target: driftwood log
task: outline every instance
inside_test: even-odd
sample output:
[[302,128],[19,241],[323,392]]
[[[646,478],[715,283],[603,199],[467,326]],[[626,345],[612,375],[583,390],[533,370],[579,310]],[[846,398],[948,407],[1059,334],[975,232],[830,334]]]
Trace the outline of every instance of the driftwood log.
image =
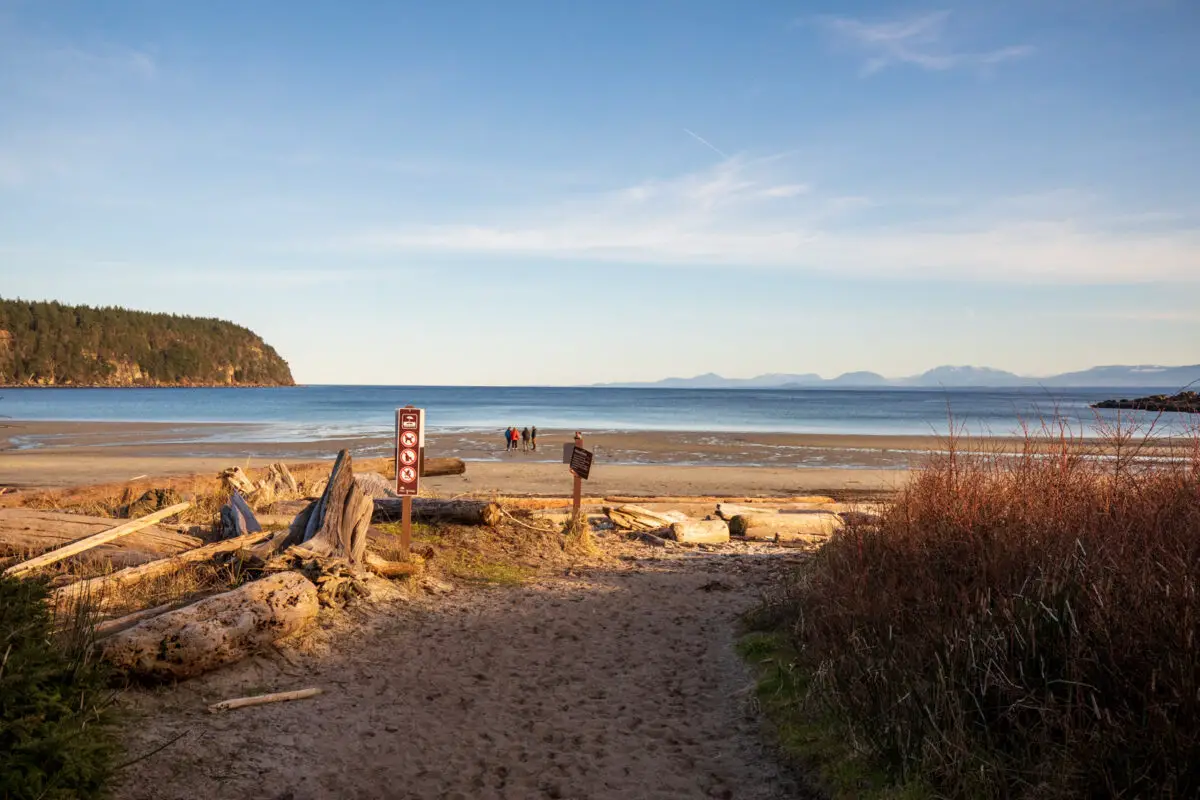
[[667,515],[658,513],[635,505],[624,505],[617,508],[604,508],[604,512],[616,527],[627,530],[638,531],[649,531],[667,528],[679,520]]
[[672,523],[667,532],[669,538],[682,543],[707,544],[719,544],[729,542],[730,538],[729,526],[724,520],[700,520]]
[[234,490],[229,501],[220,509],[220,525],[222,538],[230,538],[261,532],[262,528],[253,511],[239,491]]
[[179,679],[195,676],[240,659],[306,627],[318,614],[317,587],[299,572],[280,572],[244,585],[232,591],[209,597],[179,609],[160,615],[110,637],[102,643],[104,659],[131,676],[144,679]]
[[78,540],[36,557],[11,566],[4,571],[3,575],[14,576],[24,574],[52,564],[141,530],[169,517],[174,516],[191,507],[191,502],[183,502],[158,511],[136,520],[131,520]]
[[[412,498],[412,519],[419,522],[432,523],[440,522],[453,524],[494,526],[500,522],[503,516],[501,508],[498,504],[484,500],[470,500],[466,499],[448,500],[429,498]],[[372,522],[391,522],[400,520],[402,511],[402,499],[398,498],[374,499],[374,509],[371,518]]]
[[[20,555],[51,550],[111,528],[114,521],[109,518],[94,517],[23,508],[0,508],[0,553]],[[140,564],[198,546],[203,542],[196,537],[154,525],[94,548],[87,553],[92,557],[106,559],[117,568]]]
[[282,539],[281,534],[248,534],[241,537],[225,540],[183,552],[171,557],[128,568],[106,575],[77,582],[55,590],[50,597],[56,603],[84,600],[101,609],[111,605],[123,589],[154,578],[173,573],[189,564],[208,560],[220,553],[230,552],[251,546],[261,540]]
[[822,541],[844,525],[840,516],[836,513],[824,511],[813,511],[806,513],[769,514],[748,514],[734,516],[729,523],[730,532],[750,539],[786,541]]

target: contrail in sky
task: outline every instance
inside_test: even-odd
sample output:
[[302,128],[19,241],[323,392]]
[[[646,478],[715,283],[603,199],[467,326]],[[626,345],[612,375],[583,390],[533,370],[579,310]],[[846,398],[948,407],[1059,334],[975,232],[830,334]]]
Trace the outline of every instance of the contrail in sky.
[[706,146],[722,157],[722,159],[728,160],[730,158],[726,154],[702,137],[685,127],[683,131],[702,144]]

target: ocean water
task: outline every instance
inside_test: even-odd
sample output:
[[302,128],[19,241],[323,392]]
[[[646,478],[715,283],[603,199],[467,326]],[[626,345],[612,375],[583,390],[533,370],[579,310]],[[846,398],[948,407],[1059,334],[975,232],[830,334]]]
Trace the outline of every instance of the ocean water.
[[[248,440],[290,442],[391,435],[395,408],[410,404],[427,409],[428,424],[434,432],[494,431],[511,425],[589,431],[685,431],[847,434],[946,434],[950,415],[971,434],[1009,435],[1019,432],[1022,420],[1036,424],[1042,419],[1063,418],[1078,432],[1093,433],[1098,419],[1113,422],[1118,413],[1087,408],[1094,401],[1154,393],[1153,389],[837,389],[743,390],[493,387],[300,386],[280,388],[62,389],[0,389],[0,415],[16,420],[103,421],[183,423],[240,423],[237,437]],[[1157,421],[1157,430],[1165,434],[1183,432],[1197,421],[1193,415],[1167,414]],[[1122,419],[1147,421],[1156,416],[1122,411]]]

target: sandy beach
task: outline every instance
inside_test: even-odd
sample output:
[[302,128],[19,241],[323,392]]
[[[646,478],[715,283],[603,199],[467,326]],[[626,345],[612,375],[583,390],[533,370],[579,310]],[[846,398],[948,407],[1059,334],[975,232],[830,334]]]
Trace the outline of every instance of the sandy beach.
[[[786,552],[768,556],[659,555],[632,547],[630,557],[592,569],[576,569],[520,587],[462,588],[445,599],[407,601],[329,635],[331,646],[312,654],[281,649],[162,691],[131,692],[124,700],[137,724],[129,728],[130,752],[145,753],[175,739],[168,749],[138,763],[122,775],[117,797],[162,800],[202,797],[337,798],[740,798],[758,800],[815,796],[778,759],[760,732],[751,677],[732,646],[740,617],[794,561]],[[208,703],[248,693],[304,687],[322,687],[326,693],[312,700],[214,715],[204,711]]]

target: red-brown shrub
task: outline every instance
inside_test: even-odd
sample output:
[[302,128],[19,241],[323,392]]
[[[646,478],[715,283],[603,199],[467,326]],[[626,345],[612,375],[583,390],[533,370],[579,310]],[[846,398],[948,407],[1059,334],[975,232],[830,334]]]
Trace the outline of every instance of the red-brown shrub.
[[1094,445],[1057,426],[1029,433],[1017,447],[981,453],[967,439],[952,437],[946,453],[935,455],[876,523],[853,525],[829,541],[773,613],[787,619],[802,665],[815,675],[812,698],[841,714],[861,740],[902,776],[918,774],[949,796],[1009,798],[1078,797],[1200,797],[1200,484],[1200,436],[1165,443],[1117,424]]

